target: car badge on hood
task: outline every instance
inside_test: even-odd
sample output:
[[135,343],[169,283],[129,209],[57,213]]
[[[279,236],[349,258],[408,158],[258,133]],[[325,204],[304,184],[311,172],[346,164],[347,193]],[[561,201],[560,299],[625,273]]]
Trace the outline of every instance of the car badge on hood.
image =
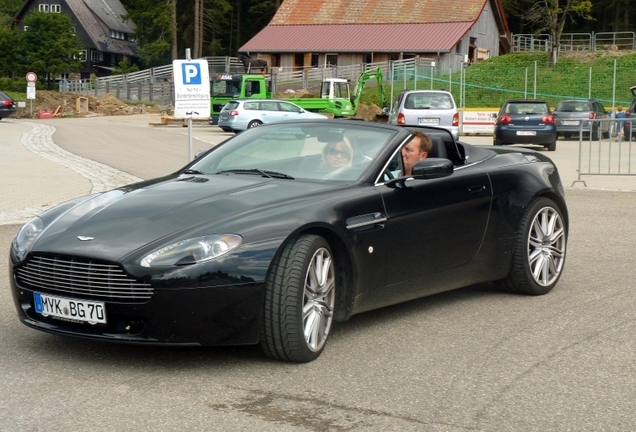
[[77,238],[81,241],[89,241],[94,240],[94,237],[82,236],[78,236]]

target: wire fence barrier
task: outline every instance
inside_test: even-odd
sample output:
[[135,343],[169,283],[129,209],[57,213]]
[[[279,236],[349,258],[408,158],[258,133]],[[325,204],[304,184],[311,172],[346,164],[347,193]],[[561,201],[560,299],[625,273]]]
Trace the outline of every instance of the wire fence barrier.
[[[452,93],[460,109],[471,108],[499,108],[507,99],[543,99],[553,108],[560,100],[574,98],[582,99],[595,98],[610,110],[619,105],[629,105],[633,97],[629,87],[636,84],[633,65],[617,65],[616,58],[590,66],[580,66],[564,61],[550,67],[543,62],[533,61],[523,65],[511,64],[492,64],[487,67],[465,64],[455,68],[442,69],[429,59],[416,57],[406,60],[323,68],[311,68],[295,71],[277,71],[273,74],[267,74],[267,78],[273,80],[276,91],[307,89],[311,94],[319,92],[321,81],[326,78],[339,77],[351,80],[353,88],[358,76],[365,70],[382,67],[384,74],[384,85],[387,98],[392,102],[402,90],[425,89],[446,90]],[[79,93],[99,97],[111,92],[123,100],[131,102],[158,102],[164,97],[166,84],[171,82],[171,67],[160,67],[152,70],[125,75],[88,80],[70,81],[60,81],[58,90]],[[217,60],[210,67],[216,71],[226,67],[234,74],[240,71],[234,60]],[[373,99],[375,92],[370,92],[371,103],[380,103]],[[373,81],[366,86],[374,86]]]
[[393,68],[386,86],[391,86],[393,94],[398,94],[401,90],[428,89],[446,90],[451,92],[460,108],[499,108],[507,99],[543,99],[553,108],[561,99],[597,99],[610,110],[618,105],[629,106],[634,96],[629,88],[636,83],[633,66],[619,66],[614,59],[610,64],[585,67],[572,65],[565,62],[552,67],[536,62],[527,66],[517,66],[492,64],[488,69],[466,66],[456,69],[440,70],[433,67],[420,67],[415,69]]

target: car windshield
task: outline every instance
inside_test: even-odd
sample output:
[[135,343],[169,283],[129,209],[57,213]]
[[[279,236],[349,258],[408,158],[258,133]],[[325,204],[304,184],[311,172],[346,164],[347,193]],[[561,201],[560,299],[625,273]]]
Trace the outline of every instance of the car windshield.
[[591,109],[587,102],[583,101],[561,101],[556,105],[555,111],[566,112],[586,112],[591,111]]
[[449,95],[445,93],[428,92],[426,93],[411,93],[407,95],[404,106],[407,109],[453,109],[453,104]]
[[514,103],[509,103],[506,108],[505,112],[508,114],[547,114],[549,110],[546,103],[542,102],[538,103],[530,102],[516,102]]
[[382,148],[397,132],[371,126],[357,125],[355,121],[345,127],[322,121],[320,124],[276,124],[250,129],[234,137],[220,145],[206,156],[189,167],[188,171],[207,175],[224,174],[269,176],[284,179],[303,179],[353,181],[360,178]]

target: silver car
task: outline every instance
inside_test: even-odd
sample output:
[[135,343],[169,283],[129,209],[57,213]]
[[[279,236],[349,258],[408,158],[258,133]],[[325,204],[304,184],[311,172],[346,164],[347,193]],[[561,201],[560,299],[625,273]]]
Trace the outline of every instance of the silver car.
[[459,139],[459,114],[453,97],[450,92],[438,90],[407,90],[399,94],[395,103],[389,115],[389,124],[409,126],[432,126],[441,127],[449,130],[455,139]]
[[290,102],[279,100],[269,99],[257,100],[252,99],[248,100],[232,100],[228,101],[221,111],[219,117],[218,126],[226,132],[238,132],[267,123],[295,120],[320,119],[327,119],[328,117],[322,114],[307,111],[297,105]]
[[553,112],[556,123],[558,133],[568,139],[573,135],[578,136],[581,130],[585,134],[591,134],[591,140],[598,140],[600,136],[609,137],[611,122],[590,122],[587,120],[610,118],[608,112],[605,108],[598,100],[594,99],[576,100],[578,99],[569,99],[558,102]]

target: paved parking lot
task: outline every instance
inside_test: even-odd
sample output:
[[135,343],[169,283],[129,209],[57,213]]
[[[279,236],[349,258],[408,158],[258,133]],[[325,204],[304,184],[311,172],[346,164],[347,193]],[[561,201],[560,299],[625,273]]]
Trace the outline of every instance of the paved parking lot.
[[[564,180],[571,219],[568,257],[563,277],[554,292],[538,298],[498,293],[491,284],[483,284],[363,314],[336,325],[325,352],[317,361],[299,366],[266,360],[255,347],[176,349],[114,345],[61,337],[34,331],[18,322],[9,291],[7,265],[0,268],[0,430],[113,430],[410,431],[632,431],[635,423],[636,378],[634,374],[636,345],[636,298],[633,294],[636,197],[633,177],[586,179],[588,187],[570,184],[576,177],[577,142],[560,142],[553,156]],[[188,161],[188,130],[182,127],[148,127],[149,118],[136,117],[0,122],[0,262],[7,262],[9,246],[22,220],[44,208],[76,196],[174,171]],[[232,135],[200,125],[193,130],[195,149],[207,148]],[[490,143],[491,137],[465,137],[466,141]]]

